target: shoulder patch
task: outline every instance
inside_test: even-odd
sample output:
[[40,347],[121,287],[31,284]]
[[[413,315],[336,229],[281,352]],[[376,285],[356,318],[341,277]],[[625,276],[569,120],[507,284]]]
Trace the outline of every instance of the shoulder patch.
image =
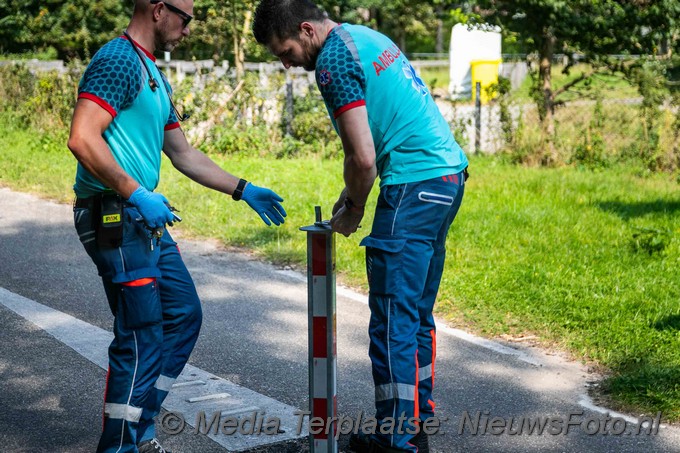
[[319,83],[324,86],[328,85],[331,81],[332,80],[331,75],[331,74],[328,70],[324,69],[319,72]]

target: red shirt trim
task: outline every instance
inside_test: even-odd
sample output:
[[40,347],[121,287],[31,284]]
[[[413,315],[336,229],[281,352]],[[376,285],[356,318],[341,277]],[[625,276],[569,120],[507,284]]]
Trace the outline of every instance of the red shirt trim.
[[[156,62],[156,59],[154,55],[143,47],[137,41],[133,39],[134,44],[140,49],[154,62]],[[120,38],[127,40],[127,36],[126,38],[124,35],[121,35]]]
[[173,130],[178,128],[180,127],[180,123],[178,122],[174,122],[176,123],[169,124],[164,127],[164,130],[167,131]]
[[366,101],[362,99],[362,100],[355,101],[348,104],[334,111],[334,118],[336,119],[343,113],[349,110],[366,105]]
[[93,94],[87,92],[78,94],[78,99],[86,99],[96,103],[110,114],[114,119],[117,115],[116,110],[108,103],[104,100]]

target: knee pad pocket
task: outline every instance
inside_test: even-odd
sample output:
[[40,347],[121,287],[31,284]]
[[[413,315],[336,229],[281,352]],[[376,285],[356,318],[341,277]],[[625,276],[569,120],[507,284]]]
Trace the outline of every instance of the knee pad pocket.
[[162,322],[162,314],[158,284],[155,278],[147,278],[121,284],[122,320],[126,328],[133,329],[138,329],[147,327]]
[[401,284],[402,267],[401,258],[401,254],[406,243],[406,239],[389,237],[385,238],[372,236],[368,236],[361,241],[361,246],[366,246],[366,256],[367,272],[370,290],[375,294],[396,294]]

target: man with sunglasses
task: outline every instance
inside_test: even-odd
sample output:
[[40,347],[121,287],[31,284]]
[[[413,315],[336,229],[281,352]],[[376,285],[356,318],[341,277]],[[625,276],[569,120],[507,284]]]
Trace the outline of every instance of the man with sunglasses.
[[104,45],[92,59],[81,79],[68,145],[78,161],[75,185],[74,222],[82,244],[98,269],[114,319],[114,339],[109,348],[109,364],[105,397],[103,430],[97,452],[164,452],[155,437],[154,419],[170,389],[186,363],[198,337],[202,316],[200,303],[194,284],[166,227],[179,220],[162,194],[153,192],[158,185],[162,150],[178,170],[198,183],[244,201],[257,212],[267,225],[283,223],[286,215],[279,196],[269,189],[258,187],[223,170],[205,155],[188,144],[172,105],[170,85],[155,65],[154,50],[171,51],[188,35],[193,9],[193,0],[175,0],[171,3],[157,0],[136,0],[132,18],[124,35]]

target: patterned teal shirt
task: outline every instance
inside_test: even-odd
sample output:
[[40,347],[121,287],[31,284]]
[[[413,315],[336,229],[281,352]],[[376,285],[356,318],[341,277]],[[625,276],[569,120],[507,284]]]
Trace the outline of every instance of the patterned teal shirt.
[[[153,190],[158,185],[161,161],[161,152],[164,140],[164,131],[179,127],[179,123],[170,105],[169,96],[171,92],[169,84],[157,68],[153,55],[138,45],[139,49],[146,61],[146,65],[160,85],[154,92],[149,85],[149,75],[128,40],[121,36],[109,42],[97,52],[86,69],[79,84],[78,97],[94,101],[111,115],[113,119],[103,136],[114,158],[123,170],[148,190]],[[103,191],[107,188],[82,166],[78,164],[74,189],[77,197],[88,197]]]
[[316,65],[316,80],[334,126],[337,130],[336,118],[346,111],[365,104],[376,151],[376,163],[382,186],[420,181],[459,172],[467,166],[467,157],[455,140],[448,124],[441,114],[427,88],[407,59],[396,45],[385,36],[364,26],[343,24],[334,28],[329,34],[319,54]]

